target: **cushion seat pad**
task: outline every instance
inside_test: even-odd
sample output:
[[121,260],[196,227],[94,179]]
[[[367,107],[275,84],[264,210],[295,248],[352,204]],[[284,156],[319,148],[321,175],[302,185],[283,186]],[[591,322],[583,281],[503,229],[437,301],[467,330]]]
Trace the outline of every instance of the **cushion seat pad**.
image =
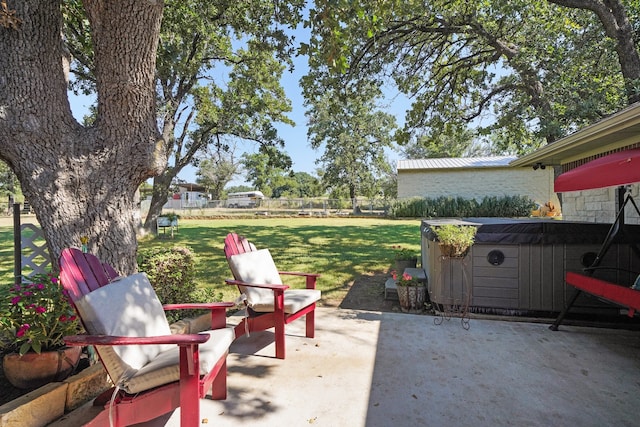
[[[284,309],[285,313],[290,314],[295,313],[307,306],[320,300],[322,291],[313,289],[288,289],[284,291]],[[269,297],[263,298],[260,301],[252,303],[251,308],[257,312],[270,312],[274,311],[274,299],[273,294]]]
[[[146,337],[171,335],[171,330],[160,302],[146,275],[140,272],[120,279],[93,291],[74,301],[88,334],[134,337]],[[95,347],[113,382],[129,393],[135,393],[179,380],[180,376],[179,355],[179,346],[170,344],[156,345],[97,346]],[[220,329],[202,332],[210,335],[210,339],[199,346],[200,375],[208,373],[221,357],[225,354],[235,337],[234,328],[228,327]]]

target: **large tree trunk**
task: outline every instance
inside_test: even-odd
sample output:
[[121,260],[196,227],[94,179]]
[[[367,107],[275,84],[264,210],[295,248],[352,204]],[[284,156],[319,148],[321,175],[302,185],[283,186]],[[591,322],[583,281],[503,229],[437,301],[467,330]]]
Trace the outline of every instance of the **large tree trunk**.
[[154,178],[153,185],[152,197],[148,213],[144,223],[144,227],[147,231],[154,232],[157,230],[157,219],[162,212],[163,207],[167,202],[167,196],[169,193],[170,186],[174,176],[164,173]]
[[23,23],[16,29],[0,28],[0,157],[7,161],[18,177],[26,197],[34,209],[45,234],[54,263],[64,247],[80,246],[81,238],[87,236],[89,250],[111,264],[124,275],[136,270],[135,254],[137,249],[134,219],[134,193],[142,181],[160,172],[165,164],[163,142],[159,135],[155,119],[154,86],[155,56],[162,12],[162,2],[129,0],[117,2],[90,0],[84,2],[91,26],[95,57],[98,100],[98,111],[95,123],[91,128],[84,128],[74,120],[70,109],[63,66],[62,19],[59,0],[15,0],[7,3]]

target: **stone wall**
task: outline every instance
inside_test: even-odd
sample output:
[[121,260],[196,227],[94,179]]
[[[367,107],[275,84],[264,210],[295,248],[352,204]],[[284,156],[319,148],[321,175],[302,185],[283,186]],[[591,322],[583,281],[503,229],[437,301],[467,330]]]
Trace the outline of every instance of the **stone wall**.
[[557,207],[561,204],[553,190],[553,168],[540,169],[534,170],[528,167],[524,168],[471,168],[449,169],[398,170],[398,199],[415,197],[432,198],[443,196],[469,199],[473,198],[480,200],[488,195],[498,197],[520,195],[529,197],[541,205],[549,201],[553,202]]
[[[616,199],[616,187],[600,189],[562,193],[562,206],[563,220],[582,221],[602,223],[612,223],[615,219],[617,206]],[[625,208],[626,224],[640,224],[640,218],[631,204]],[[635,184],[631,186],[631,194],[640,208],[640,184]]]

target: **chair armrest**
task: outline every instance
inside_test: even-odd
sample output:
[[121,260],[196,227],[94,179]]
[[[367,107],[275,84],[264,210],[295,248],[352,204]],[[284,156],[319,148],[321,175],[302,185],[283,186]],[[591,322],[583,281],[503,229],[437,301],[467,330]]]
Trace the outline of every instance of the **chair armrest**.
[[283,291],[289,288],[289,285],[267,284],[250,284],[239,280],[231,279],[226,279],[225,282],[230,285],[233,285],[251,287],[269,289],[276,291]]
[[232,307],[235,305],[233,302],[219,302],[215,303],[189,303],[171,304],[167,304],[163,305],[164,310],[174,310],[187,309],[191,310],[195,309],[200,310],[209,310],[224,309]]
[[216,302],[214,303],[191,303],[169,304],[163,305],[163,309],[166,311],[171,310],[180,310],[184,309],[193,310],[209,310],[211,315],[210,328],[213,329],[220,329],[226,327],[226,309],[236,306],[234,302]]
[[77,346],[98,345],[107,345],[111,346],[118,345],[147,345],[168,344],[187,345],[200,344],[206,342],[210,337],[210,335],[204,334],[176,334],[169,335],[146,337],[131,337],[100,335],[82,335],[66,336],[63,338],[66,345]]
[[316,278],[321,276],[321,274],[313,273],[298,272],[282,271],[277,272],[282,275],[290,275],[308,277],[316,277]]
[[317,278],[321,276],[320,274],[312,273],[294,272],[282,271],[278,274],[285,275],[305,277],[306,279],[306,288],[309,289],[314,289],[316,288],[316,284]]

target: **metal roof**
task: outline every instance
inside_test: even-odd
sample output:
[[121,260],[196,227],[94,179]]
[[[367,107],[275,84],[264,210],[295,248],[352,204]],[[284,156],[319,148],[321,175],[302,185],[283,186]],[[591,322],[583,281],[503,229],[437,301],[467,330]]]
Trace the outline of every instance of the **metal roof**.
[[417,159],[409,160],[398,160],[397,170],[412,170],[435,169],[447,169],[470,168],[485,168],[508,167],[511,162],[517,159],[517,156],[497,156],[493,157],[452,158]]

